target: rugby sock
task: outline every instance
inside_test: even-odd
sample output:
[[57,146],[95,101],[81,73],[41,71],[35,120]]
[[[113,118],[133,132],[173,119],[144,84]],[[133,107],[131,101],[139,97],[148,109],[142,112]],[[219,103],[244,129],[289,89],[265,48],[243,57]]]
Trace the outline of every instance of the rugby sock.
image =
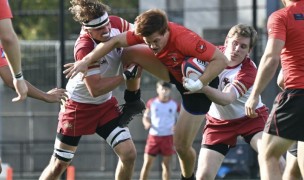
[[133,91],[125,90],[124,94],[124,98],[126,102],[132,102],[140,99],[141,95],[141,90],[139,89],[135,91]]
[[183,177],[183,175],[181,175],[181,180],[195,180],[194,174],[193,172],[192,176],[187,178]]

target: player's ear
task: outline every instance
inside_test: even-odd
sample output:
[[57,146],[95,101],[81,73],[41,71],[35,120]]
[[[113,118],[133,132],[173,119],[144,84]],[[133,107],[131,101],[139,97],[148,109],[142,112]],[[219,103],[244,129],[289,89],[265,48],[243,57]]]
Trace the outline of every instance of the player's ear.
[[228,42],[228,37],[225,38],[224,46],[227,46]]
[[247,54],[249,56],[252,51],[252,48],[250,48]]

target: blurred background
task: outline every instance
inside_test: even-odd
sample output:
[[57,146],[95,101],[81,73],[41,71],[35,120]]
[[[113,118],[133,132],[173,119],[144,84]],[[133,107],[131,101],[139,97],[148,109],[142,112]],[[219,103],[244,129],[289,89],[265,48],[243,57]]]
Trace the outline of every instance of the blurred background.
[[[68,10],[70,5],[68,0],[54,0],[50,1],[38,0],[11,0],[9,2],[14,15],[13,22],[15,30],[19,37],[22,53],[22,64],[25,78],[35,86],[45,91],[55,87],[64,87],[67,81],[62,74],[63,64],[74,61],[73,56],[73,49],[74,43],[80,31],[80,24],[74,21]],[[211,0],[104,0],[103,2],[112,8],[111,14],[119,16],[133,23],[136,16],[141,12],[151,8],[160,8],[166,11],[170,21],[176,22],[194,31],[207,40],[217,45],[223,44],[226,34],[231,27],[238,23],[245,23],[254,26],[259,34],[258,43],[251,56],[258,66],[267,39],[266,28],[267,17],[274,11],[282,6],[279,0]],[[21,103],[11,103],[11,99],[15,96],[15,92],[7,87],[0,80],[0,89],[1,93],[0,100],[0,151],[3,163],[7,163],[14,171],[14,179],[37,179],[47,164],[53,152],[53,146],[57,125],[57,117],[59,110],[59,104],[50,104],[29,98]],[[78,150],[72,164],[76,169],[76,180],[113,179],[117,158],[107,144],[96,135],[82,137]],[[228,154],[218,175],[218,179],[259,179],[259,172],[255,154],[247,145],[240,141],[237,147]],[[134,179],[137,179],[142,165],[144,148],[147,132],[143,128],[140,115],[130,123],[130,129],[138,151]],[[146,101],[150,98],[156,96],[155,85],[157,79],[144,71],[141,84],[142,98]],[[265,104],[271,109],[273,99],[279,90],[276,85],[276,79],[275,78],[264,92],[262,97]],[[150,175],[151,179],[161,179],[161,167],[158,159]],[[172,179],[179,179],[180,173],[177,157],[173,158]],[[114,95],[123,103],[123,97],[124,85],[114,91]],[[200,147],[201,137],[201,131],[197,136],[194,146],[198,153]],[[177,91],[173,91],[173,98],[180,102],[180,97]]]

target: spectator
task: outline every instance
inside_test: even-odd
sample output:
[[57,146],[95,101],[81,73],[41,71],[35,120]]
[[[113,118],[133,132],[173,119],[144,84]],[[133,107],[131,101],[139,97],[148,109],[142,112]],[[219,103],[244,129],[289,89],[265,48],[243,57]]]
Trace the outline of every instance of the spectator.
[[142,120],[145,129],[149,131],[145,149],[143,166],[141,170],[140,176],[140,180],[147,180],[152,166],[156,156],[161,154],[162,158],[162,162],[161,164],[162,170],[162,180],[169,180],[171,175],[170,169],[171,159],[173,154],[175,154],[173,143],[173,138],[174,128],[178,114],[179,110],[179,104],[175,100],[171,99],[171,84],[163,81],[157,81],[156,87],[157,97],[151,98],[147,103],[145,112]]

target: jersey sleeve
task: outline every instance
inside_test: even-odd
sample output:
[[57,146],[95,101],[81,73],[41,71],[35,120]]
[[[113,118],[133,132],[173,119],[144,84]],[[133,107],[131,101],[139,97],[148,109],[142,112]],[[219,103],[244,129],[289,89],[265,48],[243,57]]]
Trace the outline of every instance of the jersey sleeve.
[[134,25],[130,23],[126,20],[117,16],[112,16],[108,17],[110,18],[111,27],[114,28],[118,29],[121,33],[124,32],[131,30],[133,30],[134,26]]
[[284,16],[283,11],[279,11],[272,13],[268,19],[267,25],[268,37],[268,38],[273,39],[279,39],[285,41],[286,39],[286,23],[284,19],[288,19],[286,18],[282,18],[282,16]]
[[177,44],[179,45],[178,49],[184,54],[191,57],[195,57],[201,60],[210,62],[216,49],[216,48],[214,45],[207,41],[201,38],[200,36],[193,32],[189,33],[184,33],[179,36],[178,37],[176,44]]
[[129,46],[136,45],[136,44],[140,44],[144,43],[143,38],[140,36],[136,35],[134,31],[128,31],[126,35],[127,43]]
[[151,105],[154,99],[155,98],[152,98],[148,100],[146,104],[146,108],[149,109],[151,108]]
[[236,89],[241,97],[242,96],[248,91],[249,87],[250,88],[253,86],[257,72],[257,70],[254,64],[250,59],[251,58],[246,58],[248,59],[244,60],[241,70],[238,73],[232,84]]
[[[81,60],[94,49],[94,44],[92,40],[89,38],[84,36],[82,37],[81,37],[76,41],[74,49],[74,55],[75,61],[79,61]],[[98,62],[94,62],[96,63],[90,65],[88,68],[89,70],[91,69],[95,69],[99,67],[99,63]]]
[[94,44],[92,40],[88,38],[84,37],[80,37],[79,40],[78,38],[75,44],[74,51],[74,55],[75,61],[77,61],[81,60],[94,49]]
[[0,8],[1,6],[0,15],[0,20],[9,18],[11,19],[13,17],[12,14],[9,4],[8,0],[0,0]]

